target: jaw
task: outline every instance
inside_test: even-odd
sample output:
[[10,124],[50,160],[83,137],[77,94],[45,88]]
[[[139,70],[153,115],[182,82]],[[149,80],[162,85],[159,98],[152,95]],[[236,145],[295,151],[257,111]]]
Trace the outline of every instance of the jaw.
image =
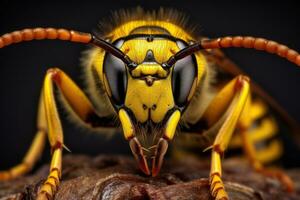
[[[157,175],[159,172],[161,168],[163,162],[164,156],[167,152],[168,144],[167,140],[163,138],[160,138],[157,143],[157,144],[152,146],[151,149],[145,149],[141,144],[137,138],[138,137],[134,137],[130,139],[129,144],[133,154],[137,162],[140,169],[147,175],[152,175],[153,177]],[[147,153],[144,152],[146,151]],[[150,154],[148,153],[151,152]]]
[[176,128],[180,119],[181,114],[179,110],[175,109],[169,110],[167,114],[164,119],[159,123],[155,123],[150,120],[145,123],[138,123],[133,116],[129,114],[130,110],[126,110],[123,108],[119,110],[119,118],[121,122],[125,138],[129,141],[129,145],[136,160],[138,164],[140,169],[147,175],[156,176],[159,172],[163,162],[164,157],[167,151],[168,145],[168,141],[172,140],[173,137],[176,131]]

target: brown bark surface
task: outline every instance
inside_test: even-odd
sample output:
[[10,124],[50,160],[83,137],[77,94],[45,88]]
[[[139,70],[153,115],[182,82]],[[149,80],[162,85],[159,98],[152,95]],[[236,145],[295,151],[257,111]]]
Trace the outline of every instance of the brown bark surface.
[[[130,157],[101,155],[96,157],[92,157],[76,155],[68,155],[64,157],[63,168],[62,181],[58,191],[55,197],[58,200],[75,200],[79,199],[88,200],[117,200],[126,199],[130,200],[149,199],[165,200],[169,199],[176,200],[182,199],[205,200],[212,199],[209,193],[208,177],[209,171],[209,161],[190,158],[177,162],[167,160],[165,163],[159,176],[154,178],[145,176],[137,169],[135,161]],[[300,170],[290,170],[286,172],[294,179],[296,186],[296,191],[291,194],[286,193],[278,181],[270,178],[267,178],[253,171],[246,163],[236,159],[225,159],[223,166],[224,171],[223,175],[223,179],[231,200],[270,199],[274,200],[295,199],[300,199]],[[12,181],[0,182],[0,200],[23,199],[35,199],[36,192],[44,179],[47,175],[49,166],[45,165],[32,175],[22,177]]]

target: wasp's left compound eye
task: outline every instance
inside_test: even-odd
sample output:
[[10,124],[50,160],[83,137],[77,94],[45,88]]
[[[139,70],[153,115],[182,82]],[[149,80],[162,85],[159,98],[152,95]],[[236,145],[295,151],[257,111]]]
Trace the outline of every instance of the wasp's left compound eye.
[[[192,87],[192,86],[197,74],[197,68],[195,58],[193,55],[184,58],[176,62],[173,69],[172,78],[172,88],[173,92],[174,100],[177,106],[182,107],[184,107],[188,101],[187,99]],[[186,46],[183,42],[177,42],[178,47],[182,49]]]
[[124,103],[126,91],[127,83],[127,77],[125,64],[119,59],[112,55],[108,53],[107,53],[104,60],[104,64],[103,68],[104,72],[104,77],[105,75],[111,92],[111,97],[113,101],[116,105],[120,106]]

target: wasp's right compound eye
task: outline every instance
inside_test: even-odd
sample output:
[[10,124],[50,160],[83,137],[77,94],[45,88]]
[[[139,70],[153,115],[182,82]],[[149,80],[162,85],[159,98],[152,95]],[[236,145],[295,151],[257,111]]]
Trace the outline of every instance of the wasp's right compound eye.
[[[123,61],[108,53],[107,53],[104,59],[104,64],[103,68],[104,72],[104,76],[106,77],[108,85],[109,88],[111,93],[111,97],[113,101],[116,105],[120,106],[124,104],[125,97],[127,85],[127,80],[126,67]],[[118,44],[120,43],[118,42],[114,45],[119,48],[122,44]]]

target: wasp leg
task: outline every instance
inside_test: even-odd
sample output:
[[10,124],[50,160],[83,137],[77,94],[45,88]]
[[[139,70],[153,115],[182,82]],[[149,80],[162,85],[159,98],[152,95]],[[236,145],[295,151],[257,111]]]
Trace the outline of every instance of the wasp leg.
[[229,200],[228,196],[221,178],[222,173],[221,164],[221,157],[226,149],[231,138],[232,134],[235,129],[237,122],[244,107],[249,93],[249,81],[248,77],[242,76],[238,76],[226,85],[216,96],[211,103],[207,109],[204,114],[204,119],[211,125],[215,124],[219,124],[217,135],[212,146],[212,156],[210,176],[210,188],[212,196],[217,200]]
[[53,195],[54,196],[59,184],[61,174],[62,156],[62,149],[64,145],[63,140],[63,133],[59,116],[56,105],[54,90],[54,84],[58,87],[66,101],[71,108],[78,116],[83,122],[90,123],[90,116],[96,116],[96,113],[92,105],[88,99],[85,95],[73,81],[63,72],[57,68],[53,68],[48,70],[44,81],[43,92],[43,98],[46,118],[48,130],[48,138],[51,146],[52,158],[49,175],[46,180],[38,191],[37,200],[46,200],[53,199]]
[[[293,182],[288,175],[287,175],[282,171],[278,169],[265,169],[262,164],[259,160],[257,156],[257,153],[254,145],[254,141],[250,138],[249,134],[247,131],[251,125],[253,121],[250,116],[252,116],[248,114],[251,112],[250,108],[251,102],[251,98],[249,94],[247,102],[239,120],[238,125],[240,131],[244,151],[252,167],[257,171],[267,176],[275,178],[279,180],[285,187],[288,192],[292,192],[294,189]],[[270,156],[274,155],[273,149],[274,150],[279,151],[281,146],[280,144],[276,143],[278,141],[274,141],[269,148],[263,152],[260,153],[260,155],[265,154],[265,156]]]
[[271,163],[271,162],[276,160],[280,158],[282,156],[283,152],[283,145],[281,141],[279,140],[273,140],[275,141],[271,141],[269,145],[264,146],[264,149],[256,150],[256,156],[257,160],[263,164],[267,163]]
[[[275,119],[271,116],[267,115],[269,111],[266,104],[265,104],[259,99],[254,99],[253,101],[251,97],[250,101],[249,108],[243,112],[245,117],[244,117],[238,121],[243,121],[245,131],[247,132],[248,137],[254,144],[258,144],[263,141],[272,140],[269,144],[265,144],[263,148],[257,150],[255,156],[257,160],[264,164],[269,163],[276,160],[282,156],[283,152],[283,146],[280,140],[273,139],[278,132],[278,127]],[[237,130],[237,134],[235,134],[230,143],[229,148],[242,148],[244,143],[243,143],[241,135]],[[246,127],[245,125],[246,121],[248,123]]]
[[[268,118],[261,120],[261,124],[253,129],[247,129],[246,131],[249,136],[249,138],[255,143],[259,143],[257,142],[264,141],[270,139],[276,135],[278,130],[275,120],[272,120],[274,119],[268,117]],[[243,144],[242,139],[240,136],[241,135],[236,134],[230,143],[230,148],[235,148],[242,147]]]
[[[247,157],[252,167],[258,172],[270,177],[278,179],[284,186],[285,188],[288,192],[292,192],[294,190],[294,186],[293,182],[290,177],[281,170],[279,169],[266,169],[259,160],[257,156],[257,153],[253,143],[249,137],[249,136],[246,131],[241,131],[242,139],[244,144],[243,147]],[[271,154],[272,155],[273,154],[272,149],[276,150],[282,146],[278,147],[277,141],[273,141],[276,142],[271,144],[271,149],[267,149],[269,150],[264,152],[265,157],[267,157]]]
[[38,160],[42,153],[44,148],[46,139],[47,129],[46,121],[44,111],[43,98],[40,98],[39,108],[38,109],[37,128],[37,132],[31,145],[24,158],[21,163],[13,167],[8,170],[2,171],[0,171],[0,180],[8,180],[16,178],[25,174],[31,170],[36,162]]

